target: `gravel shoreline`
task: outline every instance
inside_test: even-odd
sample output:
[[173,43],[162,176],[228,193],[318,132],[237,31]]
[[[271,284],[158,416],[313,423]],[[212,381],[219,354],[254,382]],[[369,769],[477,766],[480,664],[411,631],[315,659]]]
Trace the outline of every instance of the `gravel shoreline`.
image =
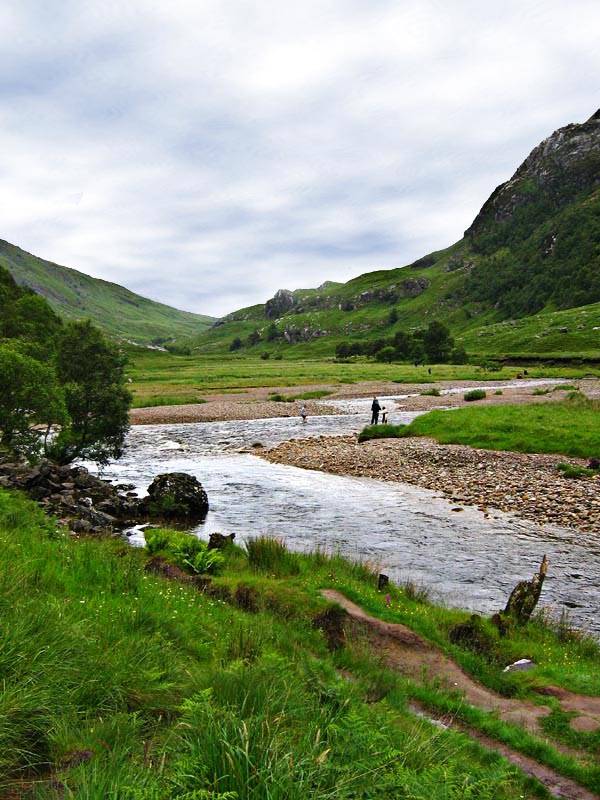
[[552,524],[592,533],[600,532],[600,477],[575,480],[562,477],[555,467],[560,462],[583,464],[580,460],[559,456],[482,450],[460,445],[442,445],[430,439],[418,438],[374,440],[358,445],[356,437],[346,436],[289,441],[265,452],[260,456],[272,462],[337,474],[413,484],[440,492],[455,503],[476,506],[487,515],[490,509],[498,509],[541,524]]

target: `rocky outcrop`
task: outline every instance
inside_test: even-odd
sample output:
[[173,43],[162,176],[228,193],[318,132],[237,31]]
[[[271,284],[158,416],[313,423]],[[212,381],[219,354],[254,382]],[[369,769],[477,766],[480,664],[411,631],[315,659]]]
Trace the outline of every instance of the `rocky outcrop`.
[[80,533],[110,533],[122,530],[136,523],[140,514],[140,501],[132,486],[127,484],[114,485],[92,475],[83,467],[58,466],[49,462],[43,462],[33,468],[23,461],[2,460],[0,464],[0,487],[21,490],[74,531]]
[[579,192],[592,190],[600,185],[600,109],[583,124],[571,124],[557,130],[534,149],[509,180],[497,187],[484,205],[465,235],[473,239],[495,223],[503,223],[511,220],[517,210],[531,203],[541,204],[549,208],[557,208],[570,202]]
[[148,495],[141,502],[141,511],[150,519],[198,522],[205,518],[209,508],[207,495],[200,482],[193,476],[183,473],[166,473],[157,476],[148,487]]
[[282,289],[277,291],[273,298],[272,298],[265,303],[265,316],[270,319],[275,319],[280,317],[293,310],[297,303],[295,296],[291,291]]
[[132,484],[115,484],[92,475],[84,466],[61,466],[45,461],[33,467],[24,460],[0,458],[0,487],[20,490],[39,503],[42,508],[76,533],[85,534],[115,534],[146,520],[195,522],[204,519],[208,510],[208,498],[202,486],[195,477],[182,473],[170,473],[157,476],[148,489],[148,496],[140,499]]

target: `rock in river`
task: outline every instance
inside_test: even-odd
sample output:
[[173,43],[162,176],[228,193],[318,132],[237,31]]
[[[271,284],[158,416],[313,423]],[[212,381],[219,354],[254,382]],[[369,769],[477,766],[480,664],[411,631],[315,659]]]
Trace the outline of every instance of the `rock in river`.
[[157,476],[148,487],[148,495],[143,502],[145,513],[151,518],[192,521],[200,521],[205,518],[209,507],[207,495],[200,482],[193,476],[183,473],[165,473]]

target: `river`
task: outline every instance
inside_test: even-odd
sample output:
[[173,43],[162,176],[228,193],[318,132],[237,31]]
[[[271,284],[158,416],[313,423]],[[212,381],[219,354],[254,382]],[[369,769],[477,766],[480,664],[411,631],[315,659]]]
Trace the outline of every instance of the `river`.
[[[123,457],[104,471],[104,477],[133,484],[142,492],[160,472],[181,471],[196,475],[209,495],[210,511],[204,523],[196,527],[195,533],[205,539],[211,532],[236,533],[238,543],[248,536],[267,534],[283,538],[292,549],[307,550],[317,547],[340,551],[350,557],[370,560],[396,581],[410,579],[428,586],[436,600],[486,613],[501,608],[515,583],[535,572],[544,553],[549,557],[550,570],[541,599],[556,615],[567,609],[574,623],[600,634],[597,612],[600,605],[600,545],[594,535],[548,526],[540,526],[497,511],[487,520],[479,510],[467,507],[456,513],[454,505],[436,493],[405,484],[338,476],[270,463],[253,454],[253,444],[269,446],[294,438],[354,433],[364,425],[364,413],[349,413],[311,418],[305,426],[296,417],[262,420],[133,427]],[[395,412],[391,420],[407,422],[417,414]],[[130,533],[131,544],[143,544],[143,533],[136,531]],[[351,410],[364,412],[364,399]]]

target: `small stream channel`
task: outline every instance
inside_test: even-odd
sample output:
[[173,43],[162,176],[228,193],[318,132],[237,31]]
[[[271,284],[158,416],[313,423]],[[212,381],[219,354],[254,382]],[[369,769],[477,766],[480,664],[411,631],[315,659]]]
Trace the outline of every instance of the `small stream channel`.
[[[253,443],[269,446],[297,437],[346,434],[358,431],[365,424],[365,400],[358,400],[341,415],[311,417],[305,426],[295,417],[261,420],[133,427],[124,456],[104,471],[104,477],[133,484],[142,492],[157,473],[180,470],[197,476],[209,495],[210,511],[205,521],[194,530],[203,539],[211,532],[236,533],[238,542],[246,536],[264,534],[282,537],[292,549],[307,550],[317,547],[340,550],[342,554],[375,562],[395,580],[411,579],[431,587],[435,599],[487,613],[503,606],[514,583],[533,574],[545,553],[551,565],[541,600],[557,614],[567,608],[574,623],[600,634],[600,543],[595,536],[550,526],[542,527],[497,511],[488,520],[477,509],[466,507],[459,513],[451,510],[455,505],[431,491],[404,484],[326,474],[268,462],[252,454]],[[391,414],[392,422],[409,422],[417,413],[397,412]],[[136,530],[130,534],[131,544],[143,544],[143,535]]]

